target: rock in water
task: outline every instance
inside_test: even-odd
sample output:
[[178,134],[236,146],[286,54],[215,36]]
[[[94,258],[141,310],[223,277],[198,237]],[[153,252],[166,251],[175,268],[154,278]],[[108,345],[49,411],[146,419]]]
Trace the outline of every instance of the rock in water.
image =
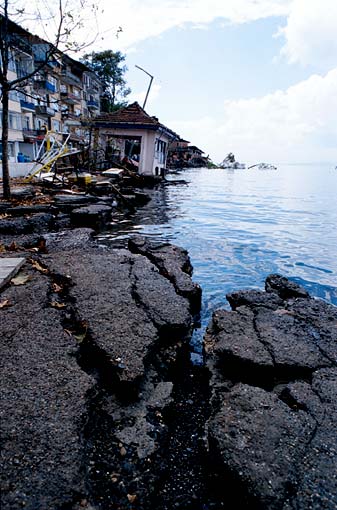
[[217,310],[214,314],[205,337],[206,362],[211,374],[213,413],[209,421],[208,436],[211,455],[219,462],[219,471],[224,480],[231,480],[232,493],[241,496],[241,508],[266,509],[329,510],[337,507],[337,436],[334,431],[337,420],[337,308],[320,300],[312,299],[303,288],[278,275],[270,275],[266,281],[266,292],[254,291],[240,291],[227,296],[234,311]]

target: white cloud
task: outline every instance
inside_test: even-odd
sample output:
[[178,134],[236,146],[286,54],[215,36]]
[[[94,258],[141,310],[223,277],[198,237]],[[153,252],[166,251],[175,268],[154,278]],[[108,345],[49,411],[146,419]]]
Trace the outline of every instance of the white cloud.
[[299,63],[303,65],[313,64],[320,66],[326,66],[333,67],[337,65],[337,0],[294,0],[291,6],[286,26],[280,30],[280,34],[286,38],[286,42],[282,50],[282,54],[286,56],[291,63]]
[[[95,50],[111,48],[127,51],[132,50],[137,43],[149,38],[158,36],[170,28],[189,26],[193,28],[204,28],[214,20],[220,18],[232,23],[243,23],[271,16],[287,16],[292,0],[206,0],[152,0],[97,0],[93,5],[88,0],[84,2],[86,8],[78,7],[82,0],[64,0],[64,12],[68,11],[79,13],[79,17],[85,21],[82,31],[72,35],[78,40],[91,40],[97,33],[97,26],[99,31],[99,36],[95,43]],[[26,11],[24,26],[36,33],[49,40],[56,28],[58,17],[58,2],[54,3],[43,0],[32,0],[28,7],[26,0],[8,0],[16,7],[24,7]],[[34,12],[37,8],[41,11],[44,22],[36,20],[34,15],[29,16],[27,12]],[[96,16],[93,15],[93,6],[97,11]]]
[[335,142],[337,138],[337,67],[324,76],[314,75],[307,80],[299,83],[283,91],[277,91],[264,97],[224,102],[224,119],[219,121],[210,117],[203,118],[196,122],[168,122],[169,126],[198,145],[217,162],[221,161],[230,150],[240,159],[247,162],[292,162],[337,161],[337,147]]
[[[123,30],[118,37],[118,47],[125,51],[137,43],[148,38],[156,36],[173,27],[180,27],[190,24],[195,27],[205,26],[218,18],[223,18],[234,23],[242,23],[272,16],[288,15],[291,0],[207,0],[149,0],[101,0],[100,5],[105,11],[100,20],[100,27],[106,42],[102,41],[102,46],[110,44],[120,26]],[[114,47],[116,44],[116,39],[114,39]]]

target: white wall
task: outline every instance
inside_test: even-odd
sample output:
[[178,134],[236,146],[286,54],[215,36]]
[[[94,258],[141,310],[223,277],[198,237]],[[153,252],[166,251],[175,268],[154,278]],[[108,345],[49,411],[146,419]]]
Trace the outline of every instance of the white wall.
[[100,128],[100,134],[106,137],[112,137],[115,135],[123,135],[131,138],[134,137],[141,137],[141,151],[139,165],[139,174],[144,175],[153,175],[154,165],[154,158],[155,140],[156,132],[151,130],[141,129],[136,129],[132,130],[126,129],[110,129]]
[[148,131],[142,136],[141,151],[141,159],[140,157],[141,162],[139,170],[139,173],[143,175],[153,175],[154,152],[155,136],[155,131]]
[[[9,162],[9,169],[10,177],[24,177],[28,174],[32,167],[33,167],[34,163],[25,163]],[[2,178],[2,164],[0,167],[0,175]]]

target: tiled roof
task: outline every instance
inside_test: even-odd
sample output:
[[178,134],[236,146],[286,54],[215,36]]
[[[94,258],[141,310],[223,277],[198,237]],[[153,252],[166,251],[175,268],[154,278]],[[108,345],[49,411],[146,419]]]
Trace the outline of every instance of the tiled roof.
[[126,128],[124,129],[132,128],[158,130],[163,130],[167,135],[173,139],[178,139],[179,135],[160,123],[157,117],[150,117],[145,111],[137,102],[135,102],[114,112],[110,113],[102,113],[91,120],[94,126],[104,128]]
[[110,113],[104,113],[99,115],[95,117],[94,122],[102,123],[113,124],[135,124],[157,126],[161,126],[157,118],[149,116],[137,102],[133,103],[114,112]]

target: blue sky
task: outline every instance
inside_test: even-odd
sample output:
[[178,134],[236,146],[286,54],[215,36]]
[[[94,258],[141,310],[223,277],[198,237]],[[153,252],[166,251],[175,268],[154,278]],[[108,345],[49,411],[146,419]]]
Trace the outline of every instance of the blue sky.
[[[98,28],[100,36],[90,50],[114,49],[125,53],[128,68],[127,79],[132,89],[131,99],[143,103],[148,84],[148,77],[134,66],[139,65],[155,76],[146,109],[152,115],[159,117],[160,121],[204,150],[216,162],[221,161],[229,151],[233,152],[239,160],[249,162],[329,162],[337,164],[337,0],[207,0],[98,0],[97,24],[89,14],[78,37],[87,38]],[[47,0],[34,0],[51,6],[55,4]],[[82,0],[71,0],[71,7]],[[115,37],[120,26],[123,30]]]
[[275,17],[239,25],[231,25],[223,26],[223,20],[216,20],[205,28],[197,29],[189,27],[183,28],[173,28],[160,36],[140,43],[135,51],[126,56],[129,69],[128,79],[132,89],[138,90],[141,82],[147,83],[147,77],[133,67],[139,64],[155,76],[154,84],[161,86],[161,92],[156,101],[152,103],[151,108],[158,108],[166,118],[172,117],[172,109],[176,108],[190,119],[198,119],[200,115],[205,115],[210,112],[216,114],[221,100],[235,100],[265,95],[274,90],[286,88],[311,75],[312,70],[290,65],[283,59],[275,58],[279,53],[283,44],[282,39],[272,37],[286,19]]

